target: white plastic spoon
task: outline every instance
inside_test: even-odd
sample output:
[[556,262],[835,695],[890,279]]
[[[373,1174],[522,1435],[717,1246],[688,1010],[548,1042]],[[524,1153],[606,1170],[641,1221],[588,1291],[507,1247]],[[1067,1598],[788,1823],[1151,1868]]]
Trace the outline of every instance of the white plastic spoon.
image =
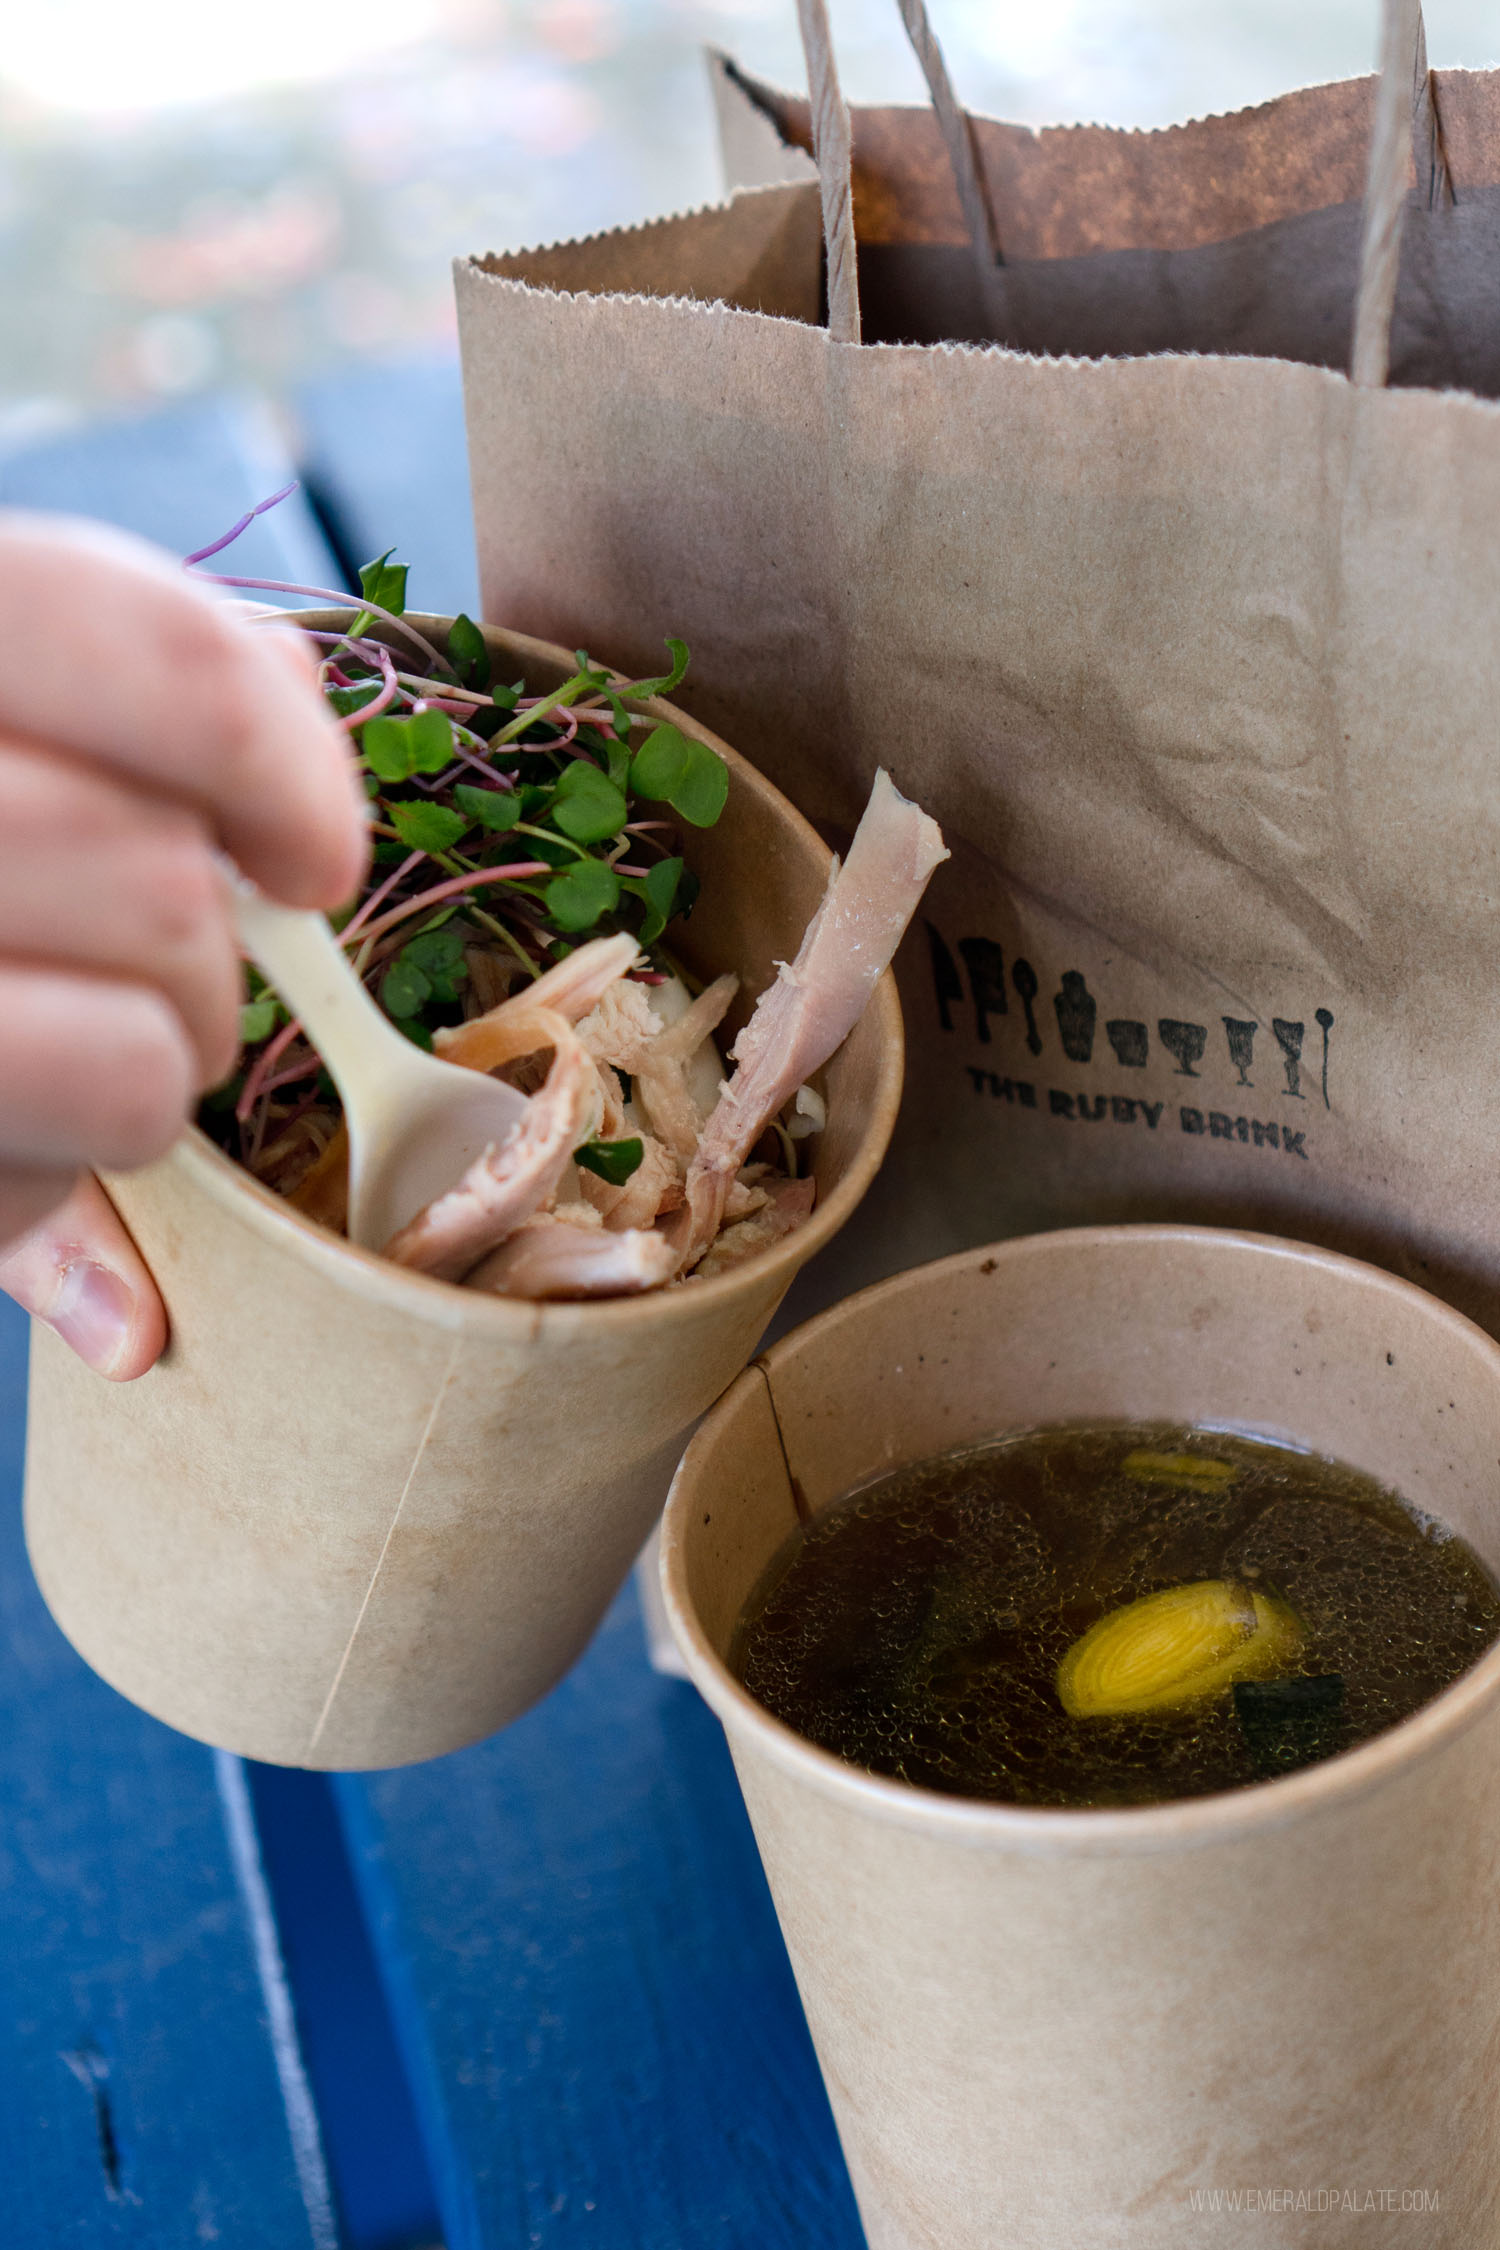
[[527,1098],[499,1079],[429,1057],[396,1030],[368,995],[323,916],[274,905],[243,880],[236,883],[237,924],[243,945],[290,1012],[301,1020],[341,1095],[349,1143],[349,1238],[362,1247],[378,1251],[429,1202],[452,1187],[489,1145],[503,1142],[524,1116]]

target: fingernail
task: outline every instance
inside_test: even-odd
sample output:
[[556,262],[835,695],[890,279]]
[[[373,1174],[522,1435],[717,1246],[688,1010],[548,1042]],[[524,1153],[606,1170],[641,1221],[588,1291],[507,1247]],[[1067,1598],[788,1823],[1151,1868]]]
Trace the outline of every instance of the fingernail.
[[110,1375],[123,1356],[131,1331],[136,1304],[127,1284],[113,1271],[92,1261],[81,1260],[66,1269],[53,1302],[43,1316],[51,1328],[88,1364],[104,1375]]

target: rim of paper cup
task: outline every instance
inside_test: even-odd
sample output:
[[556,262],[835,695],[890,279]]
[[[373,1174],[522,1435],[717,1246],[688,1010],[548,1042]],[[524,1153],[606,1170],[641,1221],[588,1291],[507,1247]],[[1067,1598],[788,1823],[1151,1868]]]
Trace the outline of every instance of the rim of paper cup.
[[[1451,1684],[1396,1724],[1302,1771],[1216,1793],[1131,1807],[1033,1807],[959,1797],[867,1772],[816,1746],[769,1712],[736,1679],[707,1638],[688,1591],[681,1524],[688,1506],[684,1471],[712,1443],[715,1424],[737,1384],[700,1424],[673,1479],[662,1524],[661,1581],[668,1618],[692,1680],[734,1740],[819,1793],[892,1826],[924,1832],[935,1841],[1037,1856],[1077,1857],[1209,1847],[1318,1815],[1397,1778],[1418,1759],[1435,1754],[1485,1716],[1500,1697],[1500,1639]],[[813,1318],[772,1347],[779,1355],[859,1309],[910,1288],[915,1275],[936,1279],[985,1261],[1045,1255],[1047,1249],[1150,1240],[1163,1246],[1210,1244],[1268,1254],[1350,1279],[1409,1302],[1429,1322],[1484,1350],[1500,1392],[1500,1344],[1474,1322],[1429,1292],[1365,1261],[1285,1238],[1244,1230],[1169,1223],[1142,1223],[1052,1230],[978,1247],[892,1275]],[[738,1381],[766,1377],[757,1360]]]
[[[784,1278],[785,1283],[840,1230],[871,1184],[889,1144],[900,1102],[904,1072],[904,1029],[894,973],[888,967],[874,986],[865,1014],[874,1014],[880,1039],[879,1069],[867,1118],[846,1169],[800,1227],[718,1276],[616,1298],[537,1300],[512,1298],[475,1290],[400,1266],[313,1221],[237,1163],[194,1124],[182,1135],[166,1161],[181,1165],[215,1202],[363,1297],[418,1315],[441,1327],[481,1326],[514,1333],[518,1340],[579,1325],[633,1325],[694,1319],[698,1308]],[[825,867],[834,856],[812,825],[756,767],[690,714],[661,697],[629,700],[705,742],[724,758],[736,783],[765,799],[788,829],[811,845]],[[570,670],[574,657],[559,645],[497,626],[486,626],[528,661],[538,659]],[[354,605],[270,613],[288,624],[333,626],[358,614]],[[411,623],[428,637],[453,622],[439,613],[409,612]]]

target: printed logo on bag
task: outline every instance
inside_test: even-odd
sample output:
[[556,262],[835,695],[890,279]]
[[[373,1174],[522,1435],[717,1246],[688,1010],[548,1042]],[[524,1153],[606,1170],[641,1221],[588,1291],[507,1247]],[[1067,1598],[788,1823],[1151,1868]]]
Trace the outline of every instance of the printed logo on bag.
[[[1106,1049],[1117,1071],[1143,1070],[1152,1059],[1152,1038],[1180,1077],[1204,1081],[1207,1089],[1233,1072],[1231,1095],[1261,1086],[1260,1108],[1271,1100],[1320,1103],[1330,1110],[1329,1073],[1333,1011],[1316,1008],[1311,1040],[1306,1019],[1274,1016],[1257,1050],[1262,1021],[1222,1015],[1216,1025],[1160,1016],[1153,1025],[1137,1018],[1100,1017],[1099,1003],[1080,969],[1064,969],[1050,1003],[1055,1033],[1040,1000],[1045,982],[1025,957],[1007,964],[1001,945],[986,937],[962,937],[952,946],[933,922],[925,922],[938,1021],[944,1033],[959,1030],[954,1011],[972,1009],[974,1039],[990,1046],[995,1018],[1006,1017],[1006,1031],[1037,1059],[1054,1043],[1067,1063],[1107,1069]],[[1077,1092],[971,1064],[964,1066],[974,1093],[1067,1120],[1169,1129],[1309,1160],[1307,1124],[1250,1115],[1248,1109],[1207,1107],[1206,1098],[1172,1103],[1122,1091]],[[1018,1016],[1010,1008],[1011,993],[1020,1003]]]

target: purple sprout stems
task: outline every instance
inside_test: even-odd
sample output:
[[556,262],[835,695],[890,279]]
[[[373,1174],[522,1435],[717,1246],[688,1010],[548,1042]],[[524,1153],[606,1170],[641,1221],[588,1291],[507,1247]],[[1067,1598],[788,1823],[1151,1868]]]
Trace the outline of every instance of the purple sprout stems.
[[[408,622],[368,600],[337,590],[288,582],[203,572],[196,574],[206,583],[245,590],[270,591],[306,598],[353,610],[356,617],[366,615],[381,620],[390,628],[402,632],[440,669],[447,667],[447,660]],[[338,642],[349,641],[350,635],[331,636]]]
[[460,775],[462,767],[468,767],[484,778],[497,794],[513,794],[515,785],[508,776],[498,772],[485,761],[489,750],[480,737],[470,736],[469,740],[484,751],[485,756],[474,755],[462,741],[455,739],[454,746],[457,761],[438,777],[409,776],[413,786],[426,795],[433,796],[449,787]]
[[[330,644],[333,651],[346,647],[360,656],[361,661],[374,662],[374,655],[364,653],[377,651],[384,645],[367,638],[353,639],[349,634],[299,625],[299,629],[311,640]],[[340,597],[341,606],[349,606],[348,597]]]
[[385,712],[402,691],[387,651],[380,648],[384,683],[378,695],[370,702],[340,717],[339,723],[343,729],[351,734],[371,719]]
[[345,944],[359,933],[385,900],[427,855],[420,851],[414,851],[401,862],[362,905],[338,934],[341,943]]
[[437,681],[412,674],[398,673],[398,678],[403,686],[421,693],[436,687],[441,701],[476,709],[491,706],[493,699],[491,694],[465,688],[456,681]]
[[469,890],[507,881],[520,881],[557,873],[550,863],[523,861],[472,870],[439,884],[411,899],[399,903],[362,932],[366,945],[374,944],[389,930],[415,913],[433,908]]
[[272,1037],[251,1066],[236,1104],[235,1116],[242,1126],[247,1123],[254,1111],[271,1073],[292,1042],[302,1031],[300,1019],[293,1019]]
[[294,479],[281,490],[253,506],[232,528],[213,543],[185,557],[182,566],[185,570],[190,569],[223,550],[237,540],[256,518],[282,502],[298,489],[299,480]]

